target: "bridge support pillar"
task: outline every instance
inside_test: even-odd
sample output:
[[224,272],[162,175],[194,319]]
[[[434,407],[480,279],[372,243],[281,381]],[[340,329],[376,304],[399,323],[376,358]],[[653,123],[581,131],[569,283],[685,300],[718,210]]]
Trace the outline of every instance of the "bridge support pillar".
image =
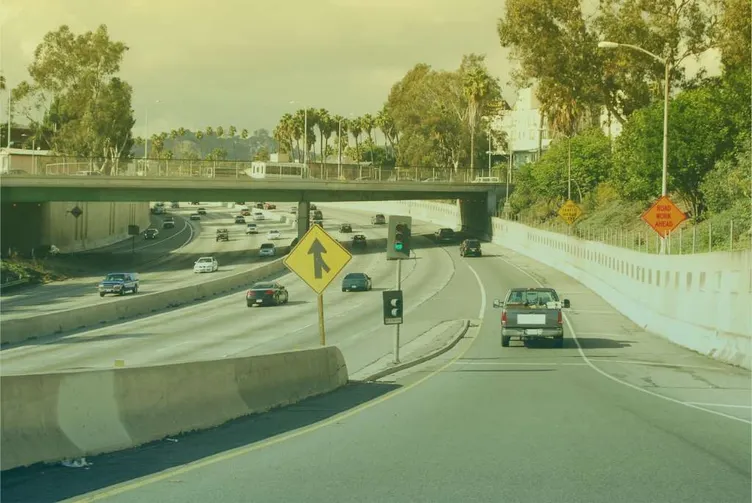
[[473,199],[459,199],[459,207],[462,229],[472,235],[482,239],[490,240],[492,236],[492,224],[491,217],[495,216],[497,203],[496,194],[490,190],[485,196],[481,195]]
[[297,221],[297,229],[298,239],[302,238],[305,233],[309,230],[310,216],[310,204],[307,200],[298,202]]

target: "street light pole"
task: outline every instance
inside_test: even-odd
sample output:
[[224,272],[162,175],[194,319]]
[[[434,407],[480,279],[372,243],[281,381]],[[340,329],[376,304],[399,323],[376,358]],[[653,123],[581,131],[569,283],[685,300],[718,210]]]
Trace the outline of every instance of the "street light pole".
[[[597,44],[599,48],[611,49],[621,47],[626,47],[643,53],[662,63],[665,67],[664,84],[664,103],[663,126],[662,182],[661,196],[667,196],[668,147],[668,119],[670,86],[670,63],[668,59],[659,56],[636,45],[612,42],[608,41],[602,41]],[[660,254],[666,254],[666,237],[664,234],[661,238]]]
[[342,121],[344,120],[344,116],[338,120],[338,135],[337,139],[338,143],[338,179],[342,178],[342,162],[341,143]]
[[568,200],[571,201],[571,146],[571,137],[568,137]]

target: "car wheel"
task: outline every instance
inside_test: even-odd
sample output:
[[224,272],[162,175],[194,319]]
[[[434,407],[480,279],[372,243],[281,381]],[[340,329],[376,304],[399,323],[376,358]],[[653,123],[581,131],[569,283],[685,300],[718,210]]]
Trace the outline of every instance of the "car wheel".
[[502,335],[501,339],[501,343],[502,347],[509,347],[511,338],[510,336],[504,336]]
[[124,296],[125,292],[125,288],[122,288],[119,293],[120,296]]
[[135,286],[133,292],[135,294],[137,294],[139,290],[139,287],[137,286]]
[[289,301],[289,294],[286,294],[284,303],[287,304]]
[[247,307],[249,308],[253,307],[253,303],[252,302],[248,302],[247,300]]
[[100,297],[104,297],[105,295],[105,293],[100,293],[100,295],[99,293]]

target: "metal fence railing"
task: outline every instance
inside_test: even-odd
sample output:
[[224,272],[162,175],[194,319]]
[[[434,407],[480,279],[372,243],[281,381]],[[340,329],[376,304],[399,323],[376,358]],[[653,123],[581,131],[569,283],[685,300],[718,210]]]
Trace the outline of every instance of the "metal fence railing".
[[[12,159],[12,171],[3,175],[66,176],[117,176],[163,178],[251,178],[252,161],[223,161],[176,159],[132,159],[128,160],[86,159],[57,156],[17,156]],[[293,164],[279,165],[267,162],[265,177],[254,173],[256,178],[298,178],[333,181],[352,181],[411,182],[504,184],[505,170],[498,170],[440,167],[406,167],[384,168],[367,164],[325,164],[309,162],[306,168],[301,164],[296,168]]]
[[[684,223],[667,237],[666,244],[666,254],[691,254],[724,251],[752,250],[752,232],[748,222],[736,221],[732,219],[714,219],[694,224],[690,220]],[[572,235],[584,240],[595,241],[646,253],[659,254],[661,245],[661,238],[655,231],[647,227],[641,230],[629,229],[599,225],[589,225],[587,221],[570,226],[559,220],[550,220],[542,223],[536,219],[520,218],[516,216],[509,219],[528,226],[562,234]],[[498,218],[504,218],[504,214],[499,213]]]

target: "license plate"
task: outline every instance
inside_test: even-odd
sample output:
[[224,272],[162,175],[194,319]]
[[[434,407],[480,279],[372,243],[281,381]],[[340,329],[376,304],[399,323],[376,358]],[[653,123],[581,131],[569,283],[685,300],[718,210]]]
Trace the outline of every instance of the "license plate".
[[533,335],[538,336],[542,335],[542,329],[526,329],[525,331],[526,335]]
[[257,302],[255,303],[259,304],[263,303],[263,300],[260,299],[255,301]]

